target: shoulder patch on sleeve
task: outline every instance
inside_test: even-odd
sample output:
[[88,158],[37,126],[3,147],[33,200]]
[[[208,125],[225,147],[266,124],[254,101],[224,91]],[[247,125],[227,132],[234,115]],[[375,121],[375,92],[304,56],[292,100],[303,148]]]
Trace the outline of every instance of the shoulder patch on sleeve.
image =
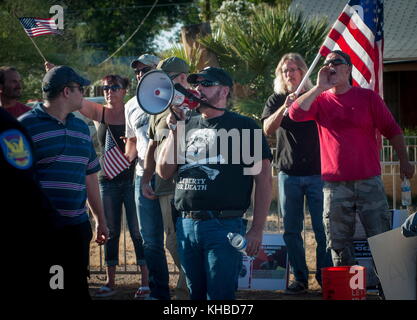
[[33,156],[31,151],[30,146],[25,136],[18,130],[14,129],[10,129],[0,134],[0,147],[5,159],[6,159],[9,164],[18,169],[27,169],[31,167],[33,162]]

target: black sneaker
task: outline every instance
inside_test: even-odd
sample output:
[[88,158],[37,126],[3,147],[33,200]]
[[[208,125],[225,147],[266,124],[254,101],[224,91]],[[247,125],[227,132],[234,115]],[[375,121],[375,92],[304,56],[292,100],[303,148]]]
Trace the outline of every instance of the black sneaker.
[[302,294],[307,292],[308,285],[302,282],[297,281],[293,281],[284,292],[284,294],[291,295],[295,295]]

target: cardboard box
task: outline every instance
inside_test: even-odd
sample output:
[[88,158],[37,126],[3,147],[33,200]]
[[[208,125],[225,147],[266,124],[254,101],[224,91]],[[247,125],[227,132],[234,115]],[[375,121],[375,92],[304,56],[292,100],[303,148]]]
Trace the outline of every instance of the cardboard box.
[[416,300],[417,296],[417,237],[412,237],[406,238],[401,233],[400,227],[393,230],[371,237],[368,239],[373,257],[380,277],[383,290],[387,300]]
[[[260,250],[256,258],[252,260],[247,257],[244,257],[242,270],[239,280],[239,289],[273,290],[285,290],[288,283],[288,271],[289,273],[287,248],[283,239],[283,234],[278,234],[266,233],[265,232]],[[249,275],[245,274],[248,269],[248,265],[250,270]]]
[[[359,265],[363,266],[367,268],[366,276],[367,290],[375,290],[379,281],[374,269],[374,264],[372,261],[372,255],[365,231],[357,213],[356,218],[356,226],[355,230],[354,241],[355,257]],[[391,224],[391,228],[397,228],[403,224],[406,219],[408,215],[407,210],[390,210],[390,214],[391,214],[389,223]]]

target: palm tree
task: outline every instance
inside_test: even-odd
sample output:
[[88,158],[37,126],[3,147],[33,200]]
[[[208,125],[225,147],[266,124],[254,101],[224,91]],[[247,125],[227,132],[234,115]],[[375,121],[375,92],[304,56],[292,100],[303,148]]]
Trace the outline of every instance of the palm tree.
[[234,109],[243,114],[259,119],[266,99],[271,94],[275,68],[282,55],[289,52],[297,52],[303,55],[309,64],[314,58],[327,33],[327,20],[316,20],[309,22],[304,18],[301,12],[290,12],[287,6],[281,6],[271,7],[267,5],[259,5],[254,8],[249,16],[243,19],[238,17],[226,20],[222,22],[217,21],[217,27],[210,36],[200,39],[201,43],[215,53],[221,66],[231,73],[237,83],[243,85],[247,88],[244,98],[235,97]]
[[174,44],[174,45],[160,54],[161,55],[163,59],[174,56],[182,59],[187,62],[187,63],[190,67],[190,73],[198,72],[199,71],[197,66],[199,61],[200,61],[201,51],[195,46],[194,46],[189,55],[182,44]]

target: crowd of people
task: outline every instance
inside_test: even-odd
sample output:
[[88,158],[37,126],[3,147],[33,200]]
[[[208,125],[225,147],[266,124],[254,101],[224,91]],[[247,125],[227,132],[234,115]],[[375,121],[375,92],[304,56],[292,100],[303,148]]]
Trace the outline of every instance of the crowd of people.
[[[351,86],[352,62],[346,53],[337,50],[329,53],[319,72],[316,86],[308,80],[297,97],[295,93],[307,71],[302,55],[290,52],[281,58],[275,71],[274,92],[267,100],[262,115],[262,129],[251,119],[228,110],[233,90],[233,79],[224,69],[210,66],[190,75],[190,66],[177,56],[164,59],[145,53],[130,63],[138,82],[150,71],[159,70],[167,74],[171,81],[185,90],[193,88],[200,105],[190,113],[184,113],[184,105],[172,104],[159,114],[148,114],[143,110],[135,96],[124,103],[130,80],[115,74],[105,75],[101,80],[105,101],[104,106],[83,98],[84,88],[91,83],[70,67],[45,63],[46,73],[42,81],[43,103],[32,109],[18,102],[22,90],[19,72],[13,67],[0,67],[1,173],[10,183],[6,197],[16,203],[17,216],[22,218],[25,231],[35,230],[39,236],[35,240],[36,251],[28,254],[36,258],[34,270],[40,275],[34,283],[42,296],[70,299],[91,299],[88,287],[90,240],[104,246],[106,269],[106,283],[94,293],[96,297],[109,297],[117,292],[116,277],[122,210],[123,206],[141,275],[135,298],[154,300],[186,299],[199,300],[235,300],[239,272],[242,266],[242,254],[229,243],[227,233],[238,233],[246,237],[246,255],[255,257],[261,246],[264,227],[272,199],[271,152],[265,137],[276,134],[279,198],[284,224],[284,236],[294,280],[283,293],[292,295],[307,292],[309,272],[302,237],[305,197],[311,218],[316,242],[316,280],[321,285],[321,267],[356,264],[353,247],[356,214],[360,216],[367,238],[385,231],[388,206],[381,177],[377,131],[388,138],[399,156],[401,178],[412,178],[415,168],[409,163],[402,132],[383,100],[374,91]],[[72,115],[75,110],[94,121],[103,157],[98,159],[86,123]],[[180,271],[174,297],[170,296],[169,275],[165,247]],[[50,286],[51,266],[61,266],[63,271],[63,286]],[[117,173],[107,164],[116,146],[128,165],[115,164]],[[406,236],[415,235],[415,215],[403,228]],[[251,204],[253,194],[253,219],[248,231],[245,213]],[[93,216],[95,229],[92,233],[88,211]],[[23,191],[27,197],[23,201],[18,197]]]

